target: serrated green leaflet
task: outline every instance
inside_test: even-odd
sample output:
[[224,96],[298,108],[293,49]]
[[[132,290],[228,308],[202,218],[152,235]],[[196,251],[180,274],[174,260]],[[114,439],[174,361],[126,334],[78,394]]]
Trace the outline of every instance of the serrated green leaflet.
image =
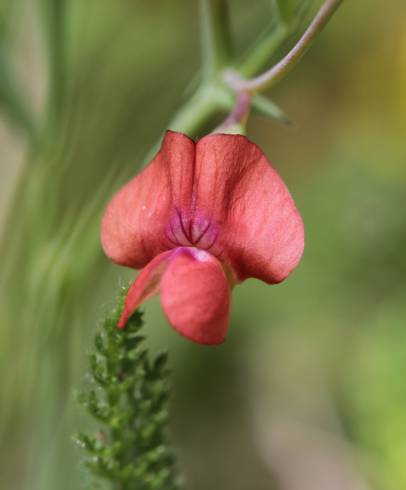
[[125,290],[123,290],[118,305],[111,314],[107,316],[95,335],[93,352],[89,355],[90,365],[86,386],[78,396],[80,402],[101,427],[93,434],[78,434],[75,438],[77,443],[90,454],[85,463],[93,475],[120,484],[120,489],[155,490],[175,490],[181,488],[174,454],[169,444],[165,433],[168,419],[168,378],[167,357],[166,353],[159,354],[152,361],[143,345],[143,338],[140,334],[143,325],[142,314],[137,311],[128,322],[125,329],[119,330],[116,325],[122,308]]

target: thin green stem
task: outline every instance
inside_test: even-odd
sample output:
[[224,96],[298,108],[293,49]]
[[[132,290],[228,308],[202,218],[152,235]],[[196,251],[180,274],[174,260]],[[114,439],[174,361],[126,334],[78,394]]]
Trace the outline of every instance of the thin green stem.
[[278,24],[267,36],[261,39],[256,43],[247,57],[241,64],[239,67],[239,72],[242,76],[247,77],[253,76],[268,63],[270,58],[286,39],[289,34],[289,31],[284,24]]
[[211,119],[218,109],[218,105],[210,89],[210,86],[202,85],[183,107],[178,111],[168,125],[168,128],[173,130],[187,133],[193,135],[198,131]]
[[215,75],[230,62],[231,56],[231,39],[227,0],[200,0],[201,40],[203,75],[206,78],[211,78]]
[[246,125],[251,105],[251,95],[246,92],[239,92],[236,97],[235,106],[223,122],[223,123],[216,128],[214,132],[216,133],[239,134],[245,134],[246,130]]
[[289,51],[285,57],[269,70],[258,76],[249,80],[242,80],[236,72],[227,71],[224,77],[227,83],[236,90],[254,93],[267,90],[284,77],[299,61],[328,22],[343,0],[326,0],[321,7],[313,20],[302,36],[293,48]]
[[49,83],[48,106],[48,119],[47,123],[52,126],[59,118],[61,114],[63,101],[66,78],[66,26],[67,4],[66,0],[43,0],[42,4],[44,20],[44,28],[48,52],[48,71]]
[[[212,120],[222,107],[220,103],[216,98],[215,93],[210,84],[202,84],[195,93],[177,112],[172,119],[166,126],[166,128],[184,133],[190,136],[198,136],[198,132],[200,131]],[[158,150],[162,140],[161,136],[147,153],[141,166],[142,168],[151,160]]]

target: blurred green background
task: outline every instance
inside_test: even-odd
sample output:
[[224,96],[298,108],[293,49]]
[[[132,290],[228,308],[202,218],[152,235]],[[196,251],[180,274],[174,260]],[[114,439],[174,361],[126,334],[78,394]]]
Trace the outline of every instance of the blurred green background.
[[[151,350],[169,348],[173,374],[172,419],[171,430],[189,490],[225,489],[244,490],[398,490],[406,487],[406,189],[406,6],[403,0],[345,2],[301,64],[269,94],[295,123],[289,128],[253,114],[247,134],[265,151],[290,188],[306,224],[307,247],[301,265],[285,283],[271,287],[252,279],[235,289],[229,337],[225,345],[209,349],[186,342],[169,328],[156,298],[144,307]],[[189,0],[64,0],[2,0],[0,8],[0,191],[1,260],[0,279],[0,488],[10,490],[76,490],[84,487],[87,476],[80,464],[82,455],[70,436],[88,424],[72,393],[80,386],[94,326],[114,301],[118,288],[135,275],[106,261],[99,244],[98,229],[102,211],[114,191],[139,168],[147,154],[192,89],[200,64],[197,2]],[[230,0],[235,51],[242,52],[270,22],[269,0]],[[274,59],[289,45],[289,39]]]

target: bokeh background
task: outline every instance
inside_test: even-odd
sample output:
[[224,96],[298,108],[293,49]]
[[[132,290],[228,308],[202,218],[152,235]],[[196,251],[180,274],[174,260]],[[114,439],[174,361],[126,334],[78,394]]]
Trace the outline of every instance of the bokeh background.
[[[300,65],[269,94],[295,123],[288,128],[254,114],[250,119],[248,135],[261,146],[287,182],[306,224],[307,247],[301,265],[285,283],[271,287],[251,279],[236,289],[228,340],[222,347],[206,348],[190,344],[169,329],[156,298],[144,307],[151,351],[169,348],[173,383],[171,432],[189,490],[225,489],[242,490],[400,490],[406,485],[406,9],[404,0],[345,2]],[[105,260],[97,238],[101,211],[114,191],[138,168],[192,88],[200,65],[197,2],[189,0],[68,0],[2,0],[0,10],[0,215],[1,236],[0,285],[0,488],[15,490],[76,490],[83,487],[87,476],[80,463],[83,456],[70,437],[88,423],[75,401],[74,392],[81,384],[92,334],[98,321],[114,302],[119,287],[135,275]],[[242,52],[269,23],[269,0],[230,0],[235,47]]]

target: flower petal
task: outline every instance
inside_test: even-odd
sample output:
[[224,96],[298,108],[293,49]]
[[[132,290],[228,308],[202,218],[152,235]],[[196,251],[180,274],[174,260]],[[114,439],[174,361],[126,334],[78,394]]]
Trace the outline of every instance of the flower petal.
[[195,342],[209,345],[222,343],[226,336],[230,307],[230,288],[221,265],[218,260],[208,253],[204,251],[191,248],[182,248],[174,252],[168,266],[161,279],[161,302],[165,313],[171,326],[182,335]]
[[244,136],[240,135],[213,134],[202,138],[196,146],[194,207],[201,212],[208,214],[221,230],[218,243],[222,248],[221,257],[233,269],[237,282],[249,277],[255,277],[269,283],[277,283],[286,278],[299,262],[304,249],[304,232],[302,220],[287,188],[277,172],[272,168],[261,150]]
[[183,245],[197,246],[208,251],[230,267],[236,282],[252,276],[270,283],[280,282],[295,268],[301,257],[304,245],[304,234],[302,220],[285,185],[259,148],[242,135],[213,134],[203,138],[196,144],[186,136],[180,133],[167,132],[160,152],[141,174],[134,178],[116,194],[107,209],[103,219],[102,232],[102,241],[106,254],[115,262],[136,268],[141,268],[163,251]]
[[125,299],[124,308],[118,323],[118,328],[123,328],[131,316],[140,305],[141,304],[159,291],[161,277],[166,268],[171,255],[173,251],[168,251],[160,254],[151,261],[140,273],[129,289]]
[[195,148],[195,143],[184,134],[167,131],[160,151],[145,169],[117,192],[108,206],[103,217],[101,238],[103,247],[106,254],[110,259],[117,263],[135,268],[141,268],[160,253],[169,248],[165,240],[165,234],[169,213],[175,208],[189,208],[192,194]]

